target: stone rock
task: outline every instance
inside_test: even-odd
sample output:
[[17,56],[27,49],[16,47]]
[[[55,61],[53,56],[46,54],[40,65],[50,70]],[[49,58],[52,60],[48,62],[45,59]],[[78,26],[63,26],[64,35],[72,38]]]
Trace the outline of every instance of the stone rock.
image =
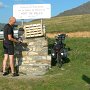
[[24,39],[23,42],[25,43],[20,46],[16,45],[15,48],[15,56],[16,56],[15,58],[17,62],[16,65],[20,66],[19,67],[19,72],[25,73],[27,75],[44,75],[51,67],[51,56],[48,55],[48,43],[46,38],[44,37],[36,37],[38,38],[34,38]]

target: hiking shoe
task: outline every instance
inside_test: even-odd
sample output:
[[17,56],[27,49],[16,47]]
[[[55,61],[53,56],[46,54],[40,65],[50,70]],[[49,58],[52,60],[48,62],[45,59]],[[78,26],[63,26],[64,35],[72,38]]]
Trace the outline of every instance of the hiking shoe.
[[3,75],[4,76],[8,75],[9,73],[8,72],[4,72]]
[[20,75],[17,73],[13,73],[12,75],[13,77],[18,76]]

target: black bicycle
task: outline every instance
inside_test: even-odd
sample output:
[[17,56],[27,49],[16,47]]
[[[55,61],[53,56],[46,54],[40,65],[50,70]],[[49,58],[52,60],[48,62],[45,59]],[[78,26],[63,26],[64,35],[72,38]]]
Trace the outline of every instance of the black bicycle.
[[61,68],[65,61],[67,57],[68,52],[68,48],[66,48],[66,43],[65,45],[64,41],[67,35],[65,34],[60,34],[55,37],[55,42],[51,50],[51,58],[52,58],[51,62],[53,62],[53,60],[55,60],[58,67]]

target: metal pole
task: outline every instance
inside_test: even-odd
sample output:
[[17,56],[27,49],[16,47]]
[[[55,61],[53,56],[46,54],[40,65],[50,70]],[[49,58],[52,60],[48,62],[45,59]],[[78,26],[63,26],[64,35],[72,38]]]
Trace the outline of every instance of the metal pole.
[[24,24],[24,19],[22,19],[22,27]]
[[43,20],[41,18],[41,25],[43,25]]

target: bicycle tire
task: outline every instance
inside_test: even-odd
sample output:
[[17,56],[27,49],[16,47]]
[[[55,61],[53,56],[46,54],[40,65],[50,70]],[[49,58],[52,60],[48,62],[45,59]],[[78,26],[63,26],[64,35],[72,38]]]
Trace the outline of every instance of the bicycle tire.
[[57,65],[60,69],[61,68],[63,63],[62,64],[62,59],[59,54],[58,52],[57,55]]

